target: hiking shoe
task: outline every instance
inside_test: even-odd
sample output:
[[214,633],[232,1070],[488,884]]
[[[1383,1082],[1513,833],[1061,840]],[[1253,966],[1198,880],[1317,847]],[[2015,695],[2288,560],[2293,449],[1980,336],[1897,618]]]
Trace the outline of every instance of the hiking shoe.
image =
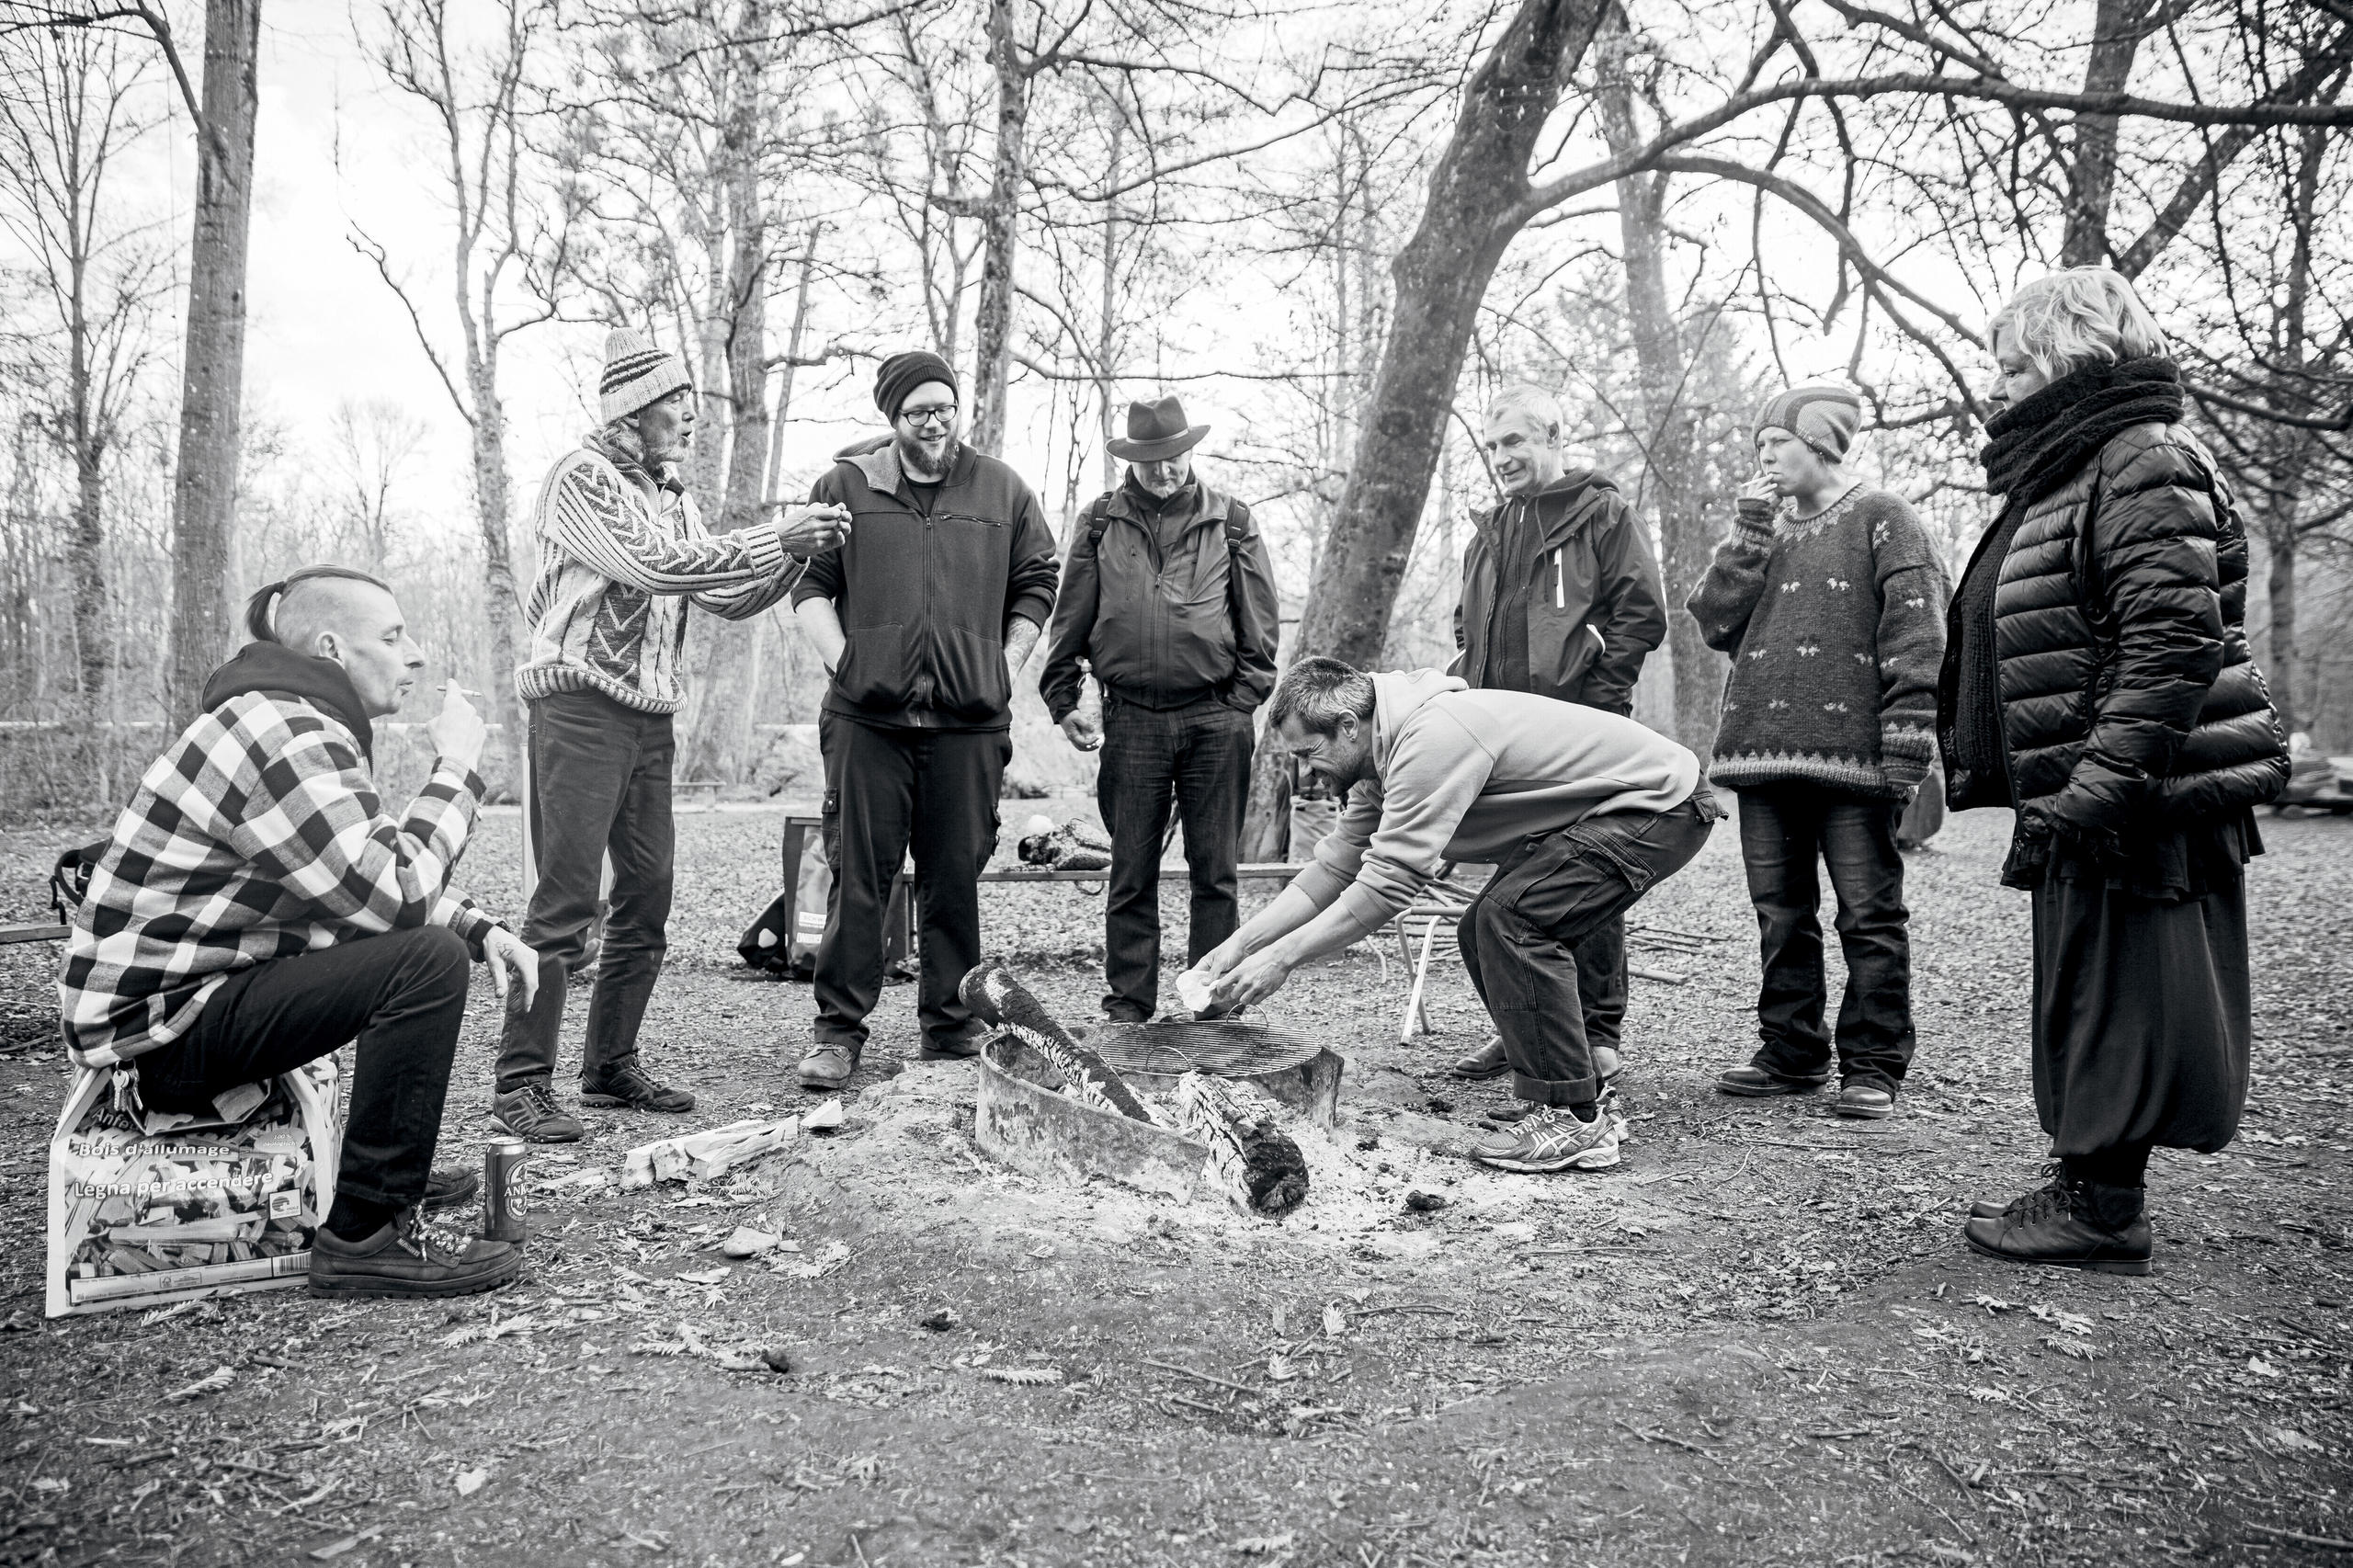
[[472,1200],[477,1195],[481,1184],[479,1174],[469,1168],[451,1168],[432,1171],[419,1207],[426,1209],[438,1209],[460,1205]]
[[1480,1047],[1460,1058],[1451,1064],[1449,1072],[1457,1077],[1472,1080],[1483,1080],[1498,1077],[1511,1072],[1500,1034],[1489,1035]]
[[1502,1170],[1546,1174],[1569,1169],[1598,1170],[1614,1166],[1620,1162],[1619,1123],[1606,1108],[1598,1108],[1592,1122],[1581,1120],[1565,1107],[1546,1107],[1529,1115],[1515,1127],[1483,1138],[1471,1151],[1473,1160]]
[[1883,1119],[1893,1117],[1895,1109],[1895,1095],[1889,1090],[1870,1084],[1857,1083],[1844,1085],[1833,1108],[1836,1114],[1841,1117],[1862,1119]]
[[980,1055],[987,1034],[983,1031],[938,1041],[927,1035],[913,1059],[919,1062],[938,1062],[968,1060]]
[[2016,1212],[2057,1188],[2066,1178],[2063,1164],[2054,1159],[2047,1165],[2042,1174],[2045,1179],[2043,1186],[2002,1204],[1981,1200],[1972,1204],[1970,1213],[1971,1219],[1997,1219]]
[[579,1098],[584,1107],[618,1108],[674,1114],[692,1111],[697,1102],[693,1094],[668,1086],[652,1078],[634,1059],[606,1069],[600,1082],[582,1079]]
[[2144,1189],[2063,1180],[2025,1198],[2014,1211],[1996,1217],[1970,1219],[1963,1224],[1964,1240],[1976,1252],[2009,1261],[2141,1277],[2153,1273],[2153,1235],[2143,1210]]
[[416,1297],[444,1297],[477,1293],[509,1284],[519,1271],[523,1256],[513,1244],[444,1231],[425,1217],[422,1208],[409,1208],[368,1238],[349,1242],[321,1227],[313,1234],[307,1286],[313,1295]]
[[796,1069],[797,1083],[803,1088],[823,1090],[838,1089],[847,1083],[857,1068],[858,1057],[852,1048],[840,1044],[822,1043],[813,1048],[801,1061]]
[[1808,1094],[1819,1089],[1827,1080],[1827,1075],[1807,1078],[1786,1077],[1752,1065],[1731,1069],[1720,1074],[1715,1084],[1719,1093],[1738,1097],[1766,1097]]
[[580,1141],[585,1134],[581,1121],[561,1108],[548,1082],[533,1079],[510,1091],[494,1093],[491,1105],[491,1123],[498,1131],[531,1142],[562,1142]]

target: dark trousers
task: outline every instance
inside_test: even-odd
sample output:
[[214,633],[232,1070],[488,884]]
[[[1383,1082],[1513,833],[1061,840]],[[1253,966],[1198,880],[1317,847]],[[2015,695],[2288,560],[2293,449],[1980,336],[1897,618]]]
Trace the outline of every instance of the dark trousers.
[[860,1051],[868,1034],[865,1019],[879,997],[884,976],[883,917],[893,879],[912,849],[921,957],[917,1010],[924,1035],[934,1045],[960,1042],[982,1031],[957,994],[958,983],[982,960],[977,879],[995,849],[998,827],[998,797],[1011,748],[1009,731],[963,732],[873,726],[825,712],[819,722],[827,788],[824,807],[833,880],[814,971],[817,1041]]
[[213,993],[189,1029],[176,1040],[136,1059],[142,1099],[152,1110],[209,1113],[213,1096],[236,1085],[267,1080],[357,1041],[336,1188],[338,1196],[402,1209],[418,1203],[426,1189],[468,991],[470,955],[466,943],[444,926],[421,926],[351,940],[328,949],[264,962],[236,972]]
[[1251,716],[1211,699],[1165,711],[1142,708],[1107,696],[1097,799],[1113,845],[1106,914],[1106,1012],[1144,1019],[1156,1011],[1160,953],[1159,867],[1173,800],[1182,827],[1191,894],[1187,949],[1190,964],[1230,937],[1238,925],[1238,849],[1255,741]]
[[1817,860],[1827,866],[1837,905],[1836,923],[1848,973],[1836,1027],[1836,1056],[1844,1082],[1897,1090],[1915,1047],[1909,991],[1908,914],[1903,899],[1904,862],[1894,838],[1902,803],[1807,786],[1781,786],[1742,790],[1739,824],[1747,881],[1759,924],[1763,978],[1757,1012],[1761,1041],[1752,1064],[1779,1077],[1821,1079],[1830,1072],[1834,1043],[1824,1024],[1826,997]]
[[1578,945],[1605,921],[1619,919],[1656,881],[1677,870],[1698,854],[1720,812],[1703,783],[1692,799],[1665,812],[1628,812],[1590,818],[1527,843],[1498,869],[1458,924],[1460,948],[1470,978],[1501,1036],[1518,1096],[1542,1104],[1582,1105],[1595,1101],[1599,1092],[1580,993]]
[[2211,1153],[2229,1145],[2238,1130],[2250,1080],[2251,994],[2245,883],[2241,877],[2216,878],[2205,894],[2165,903],[2107,885],[2101,877],[2049,874],[2032,892],[2033,971],[2032,1086],[2040,1124],[2075,1175],[2117,1185],[2137,1185],[2151,1144]]
[[523,1011],[519,986],[513,991],[499,1049],[495,1085],[503,1091],[553,1077],[566,1001],[566,981],[595,924],[604,858],[610,854],[614,878],[586,1023],[581,1079],[593,1085],[636,1056],[638,1032],[666,949],[666,922],[673,897],[674,844],[671,784],[675,748],[671,717],[631,710],[597,691],[561,692],[528,703],[532,788],[529,800],[538,875],[522,936],[540,959],[537,1005]]

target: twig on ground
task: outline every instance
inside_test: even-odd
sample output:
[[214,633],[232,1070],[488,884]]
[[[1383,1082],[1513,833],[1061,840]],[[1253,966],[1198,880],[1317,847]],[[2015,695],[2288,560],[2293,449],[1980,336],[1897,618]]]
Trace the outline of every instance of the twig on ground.
[[1666,1444],[1695,1453],[1721,1465],[1724,1462],[1718,1455],[1704,1447],[1663,1432],[1643,1430],[1633,1426],[1622,1419],[1613,1417],[1614,1423],[1643,1441]]
[[1200,1381],[1223,1387],[1246,1394],[1256,1394],[1258,1391],[1249,1386],[1179,1365],[1157,1360],[1148,1358],[1140,1358],[1143,1364],[1193,1378]]
[[2250,1521],[2245,1523],[2244,1528],[2267,1535],[2304,1544],[2331,1550],[2353,1551],[2353,1540],[2318,1536],[2292,1529],[2267,1526]]

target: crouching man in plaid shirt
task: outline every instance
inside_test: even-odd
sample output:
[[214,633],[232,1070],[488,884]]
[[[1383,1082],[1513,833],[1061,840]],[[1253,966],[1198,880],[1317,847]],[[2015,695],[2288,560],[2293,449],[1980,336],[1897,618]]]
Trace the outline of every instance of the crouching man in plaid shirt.
[[202,697],[205,710],[147,771],[117,824],[74,922],[59,986],[65,1040],[76,1062],[92,1068],[135,1062],[142,1102],[153,1111],[206,1112],[218,1093],[287,1072],[357,1040],[335,1199],[312,1245],[309,1288],[318,1294],[441,1296],[486,1290],[511,1281],[522,1259],[510,1244],[446,1236],[424,1222],[426,1206],[471,1197],[471,1179],[437,1177],[429,1171],[469,984],[469,959],[487,960],[501,995],[517,980],[528,996],[539,981],[530,949],[449,884],[475,816],[484,722],[452,683],[427,729],[437,752],[431,779],[398,820],[386,812],[370,779],[372,721],[398,710],[425,663],[391,591],[376,579],[339,567],[313,567],[256,593],[246,612],[254,641],[212,676]]

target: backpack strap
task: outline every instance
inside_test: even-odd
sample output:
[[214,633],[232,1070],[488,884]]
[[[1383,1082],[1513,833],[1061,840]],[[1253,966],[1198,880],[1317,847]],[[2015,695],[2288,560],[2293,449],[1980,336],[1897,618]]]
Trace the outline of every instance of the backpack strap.
[[1112,498],[1111,493],[1107,492],[1097,497],[1090,506],[1087,540],[1090,551],[1098,550],[1101,540],[1108,528],[1108,512]]

